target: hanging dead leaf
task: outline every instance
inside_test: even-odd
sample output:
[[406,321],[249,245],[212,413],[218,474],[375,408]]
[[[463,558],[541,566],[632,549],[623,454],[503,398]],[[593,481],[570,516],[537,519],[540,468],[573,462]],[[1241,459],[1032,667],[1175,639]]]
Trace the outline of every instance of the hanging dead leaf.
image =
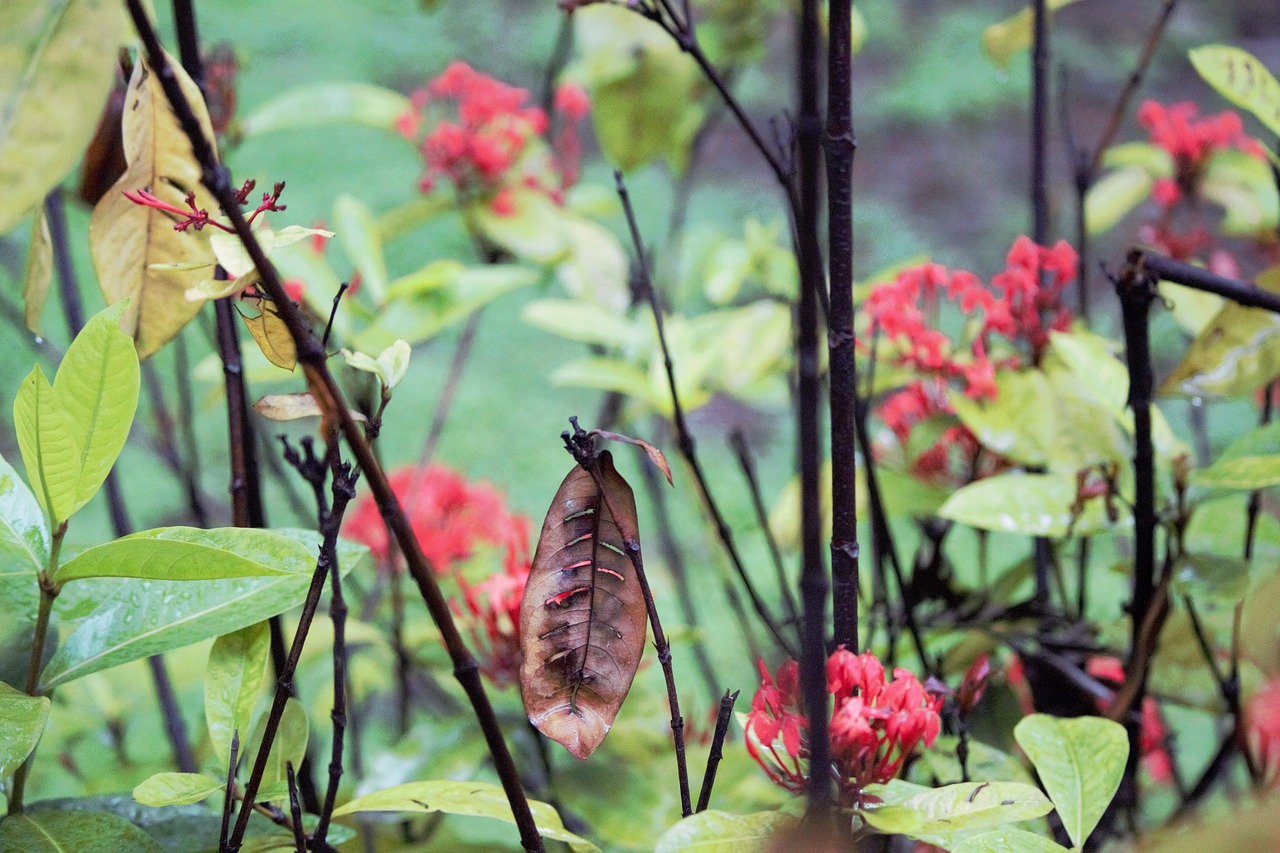
[[[521,609],[520,625],[523,660],[519,678],[526,711],[534,727],[581,759],[587,757],[601,744],[627,694],[642,655],[646,637],[646,606],[624,543],[638,540],[636,507],[632,490],[614,467],[609,452],[601,452],[598,464],[608,499],[604,500],[591,473],[577,464],[562,482],[544,521]],[[614,519],[610,505],[622,516]]]
[[[123,196],[125,190],[145,190],[171,206],[186,210],[188,192],[195,192],[195,205],[215,215],[220,211],[215,199],[201,184],[200,167],[152,69],[140,58],[133,70],[125,98],[121,128],[128,168],[95,207],[90,224],[90,250],[108,304],[131,298],[121,326],[136,339],[139,356],[145,358],[172,339],[199,309],[200,303],[186,300],[185,292],[209,276],[207,271],[181,268],[196,260],[212,259],[206,231],[174,231],[177,214],[134,203]],[[214,138],[199,90],[176,62],[169,62],[210,141]]]
[[[311,393],[301,392],[300,393],[263,395],[252,407],[265,418],[277,421],[286,421],[312,417],[322,417],[324,413],[320,405]],[[357,421],[362,423],[367,422],[367,417],[362,413],[351,410],[351,416]],[[328,434],[327,430],[322,430],[322,434]]]
[[52,246],[49,224],[43,208],[37,208],[34,213],[33,224],[24,271],[23,283],[24,321],[28,329],[37,335],[41,334],[40,319],[52,280],[53,265]]
[[648,458],[664,475],[670,485],[674,485],[670,467],[662,451],[647,441],[604,430],[591,430],[592,435],[597,435],[606,439],[624,442],[640,447],[645,453]]
[[297,362],[297,354],[296,345],[274,304],[268,300],[261,300],[259,313],[254,317],[241,313],[241,317],[266,358],[280,368],[292,371]]

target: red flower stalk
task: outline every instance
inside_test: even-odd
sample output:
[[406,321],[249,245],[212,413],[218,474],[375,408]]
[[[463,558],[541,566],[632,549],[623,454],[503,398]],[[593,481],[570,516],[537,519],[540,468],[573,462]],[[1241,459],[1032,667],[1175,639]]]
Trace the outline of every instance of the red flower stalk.
[[[831,772],[837,782],[841,805],[860,806],[866,785],[892,780],[919,744],[932,745],[940,730],[941,696],[931,695],[913,674],[897,668],[891,681],[886,679],[883,665],[871,654],[855,655],[842,647],[827,659],[828,691],[835,697],[830,726]],[[808,722],[801,709],[796,661],[787,661],[778,670],[776,683],[761,660],[762,683],[754,698],[746,725],[748,751],[774,782],[796,794],[804,789],[808,775]]]
[[[577,180],[581,151],[576,126],[589,108],[585,93],[576,87],[562,85],[554,100],[562,125],[549,164],[528,163],[544,150],[533,144],[549,130],[549,118],[541,108],[527,105],[529,93],[483,74],[458,60],[410,98],[415,112],[407,113],[397,121],[397,130],[408,139],[418,141],[421,126],[428,123],[432,128],[418,143],[427,168],[419,184],[423,192],[430,192],[441,178],[448,180],[462,197],[487,196],[500,216],[515,212],[511,196],[502,190],[523,183],[560,201],[562,192]],[[557,176],[558,186],[548,186],[539,173],[547,168]],[[438,115],[428,119],[427,110],[434,106]]]
[[[202,230],[208,224],[228,233],[234,233],[234,229],[230,226],[211,219],[207,210],[197,207],[195,203],[195,191],[188,192],[185,198],[187,209],[178,208],[163,201],[147,190],[140,189],[132,191],[123,191],[123,195],[133,203],[171,213],[179,217],[174,226],[174,230],[182,232],[190,228],[197,231]],[[272,193],[263,193],[261,204],[246,216],[250,225],[262,213],[268,211],[283,211],[288,207],[277,202],[285,186],[285,182],[277,182]],[[235,194],[236,202],[242,206],[246,206],[249,193],[254,189],[255,180],[247,180]]]

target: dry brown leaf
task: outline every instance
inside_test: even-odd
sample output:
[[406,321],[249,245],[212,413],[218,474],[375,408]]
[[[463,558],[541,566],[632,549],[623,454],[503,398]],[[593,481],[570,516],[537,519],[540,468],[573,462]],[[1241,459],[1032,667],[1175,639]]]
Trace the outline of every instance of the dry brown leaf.
[[[185,298],[185,292],[209,276],[206,270],[156,268],[152,265],[183,264],[212,257],[205,232],[173,230],[177,215],[128,201],[122,194],[127,190],[146,190],[168,204],[186,210],[186,193],[195,191],[195,205],[217,216],[219,209],[215,199],[200,183],[201,170],[152,70],[141,56],[135,66],[126,94],[122,130],[128,169],[95,207],[90,224],[90,248],[99,280],[109,305],[126,298],[131,300],[121,327],[135,337],[140,357],[146,358],[172,339],[201,307]],[[214,138],[199,90],[176,62],[169,62],[210,141]]]
[[[632,490],[614,467],[609,452],[599,454],[599,468],[608,498],[604,501],[591,472],[576,464],[560,485],[545,519],[522,603],[520,624],[523,661],[519,678],[526,712],[537,729],[581,759],[587,757],[601,744],[627,694],[642,655],[646,637],[646,606],[624,543],[637,537],[636,509]],[[615,519],[608,507],[612,506],[622,516]]]

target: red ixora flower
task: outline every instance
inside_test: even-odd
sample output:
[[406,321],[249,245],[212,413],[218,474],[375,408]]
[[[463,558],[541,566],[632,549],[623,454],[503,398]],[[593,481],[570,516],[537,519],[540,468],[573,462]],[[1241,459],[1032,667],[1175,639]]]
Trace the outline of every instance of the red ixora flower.
[[[584,91],[569,84],[562,85],[553,98],[560,125],[552,155],[534,142],[547,133],[551,123],[543,108],[528,105],[529,92],[474,70],[466,62],[456,61],[410,98],[414,111],[400,116],[395,126],[408,139],[419,142],[426,169],[419,184],[423,192],[431,192],[442,178],[450,182],[461,196],[488,196],[498,215],[514,213],[510,194],[501,191],[520,184],[544,191],[558,203],[564,190],[576,182],[580,167],[581,149],[576,126],[590,108]],[[554,175],[554,185],[548,185],[547,174]],[[421,128],[430,128],[419,141]]]
[[[1037,362],[1049,342],[1050,331],[1069,329],[1073,316],[1062,303],[1063,290],[1075,277],[1078,253],[1064,240],[1047,249],[1020,235],[1006,256],[1006,269],[993,277],[988,287],[973,273],[929,263],[905,269],[893,281],[874,288],[864,304],[871,334],[885,339],[893,366],[909,368],[920,377],[888,397],[877,413],[903,446],[916,425],[938,415],[953,414],[947,393],[953,381],[971,399],[993,399],[997,396],[996,368],[1021,366],[1025,351]],[[938,478],[957,468],[970,477],[980,443],[963,425],[945,429],[931,446],[913,461],[917,475]],[[981,311],[981,318],[967,347],[956,347],[945,333],[933,327],[923,307],[942,298],[954,303],[965,316]],[[992,355],[997,344],[1001,353]]]
[[[459,575],[458,580],[463,599],[450,598],[450,606],[468,630],[481,672],[500,688],[517,683],[522,658],[520,649],[519,626],[521,603],[531,566],[527,545],[515,558],[507,561],[502,571],[496,572],[477,584],[471,586]],[[523,521],[527,534],[528,522],[521,516],[515,516],[516,520]]]
[[[919,743],[930,746],[939,734],[942,697],[929,693],[915,675],[903,669],[896,669],[891,680],[886,679],[883,665],[870,652],[858,656],[841,647],[828,658],[826,669],[828,688],[834,699],[829,731],[832,773],[838,783],[840,803],[850,806],[860,805],[866,785],[892,780]],[[802,711],[799,690],[799,669],[796,661],[787,661],[778,669],[776,682],[761,660],[762,683],[755,696],[746,722],[747,750],[774,782],[795,793],[803,791],[809,775],[808,720]]]

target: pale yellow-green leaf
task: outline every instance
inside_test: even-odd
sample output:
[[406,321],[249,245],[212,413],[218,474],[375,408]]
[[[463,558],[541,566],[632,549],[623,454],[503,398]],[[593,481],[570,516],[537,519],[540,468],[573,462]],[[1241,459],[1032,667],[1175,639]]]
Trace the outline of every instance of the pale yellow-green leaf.
[[[122,326],[137,340],[139,357],[146,358],[172,339],[199,309],[200,304],[187,301],[185,293],[208,276],[200,271],[155,267],[211,259],[206,231],[174,231],[176,215],[131,202],[121,194],[125,191],[145,189],[166,203],[185,210],[187,191],[195,191],[195,205],[217,216],[217,202],[200,183],[201,170],[152,70],[141,57],[135,66],[126,96],[122,132],[128,166],[125,173],[96,205],[90,224],[90,248],[100,283],[109,305],[129,297],[131,301]],[[200,91],[172,58],[169,62],[210,141],[214,136]]]
[[798,817],[781,811],[764,812],[742,815],[709,809],[683,819],[668,828],[659,838],[655,847],[655,853],[678,853],[682,851],[696,851],[700,853],[762,853],[771,849],[770,842],[774,836],[798,823]]
[[1160,294],[1167,305],[1171,306],[1174,319],[1192,335],[1199,335],[1208,324],[1212,322],[1225,303],[1224,298],[1215,294],[1195,289],[1174,283],[1161,281],[1158,286]]
[[1116,225],[1129,213],[1146,199],[1150,192],[1154,179],[1146,170],[1135,166],[1128,166],[1107,174],[1090,187],[1085,198],[1085,219],[1090,234],[1095,235],[1108,231]]
[[[501,787],[493,783],[443,780],[406,783],[359,797],[334,810],[334,817],[371,811],[424,813],[435,812],[493,818],[515,824],[509,803]],[[545,803],[531,799],[529,804],[541,836],[566,843],[575,851],[597,851],[599,847],[565,830],[556,809]]]
[[78,510],[97,493],[123,447],[135,414],[140,388],[140,368],[133,340],[119,328],[126,306],[118,303],[105,309],[89,320],[71,344],[58,369],[53,385],[54,399],[67,417],[80,451],[76,496],[71,512]]
[[1053,804],[1037,787],[1019,782],[996,782],[992,783],[960,783],[922,790],[890,805],[864,809],[859,812],[866,822],[881,832],[913,836],[946,834],[1018,822],[1041,816],[1052,810]]
[[398,339],[380,353],[376,360],[381,375],[383,387],[389,390],[397,386],[407,373],[411,354],[411,346],[403,339]]
[[261,278],[256,269],[252,269],[236,279],[218,279],[208,278],[201,281],[193,287],[188,289],[184,295],[188,301],[199,303],[235,295],[260,282]]
[[247,739],[256,702],[260,693],[268,655],[270,638],[267,622],[260,622],[218,638],[211,648],[205,675],[205,715],[211,742],[223,766],[228,762],[232,737],[238,733],[242,742]]
[[1193,65],[1203,78],[1227,99],[1252,113],[1274,134],[1280,135],[1280,81],[1252,54],[1238,47],[1223,45],[1210,45],[1191,50],[1188,55]]
[[292,394],[284,394],[266,395],[258,400],[254,405],[255,410],[268,419],[280,421],[291,420],[307,417],[320,416],[322,412],[318,404],[310,393],[296,393]]
[[375,304],[380,304],[384,301],[388,283],[388,276],[381,235],[376,219],[366,206],[354,196],[343,194],[335,201],[333,209],[333,221],[339,235],[339,240],[348,258],[361,276],[361,283],[367,289]]
[[412,110],[409,98],[391,89],[362,83],[337,83],[327,82],[301,86],[278,94],[252,111],[242,122],[242,131],[247,137],[278,130],[296,129],[334,123],[349,123],[393,130],[398,118]]
[[[982,39],[983,49],[994,62],[1002,68],[1007,68],[1013,56],[1029,48],[1032,44],[1033,28],[1033,14],[1029,5],[1007,19],[986,27]],[[1074,2],[1076,0],[1048,0],[1046,7],[1050,12]]]
[[292,371],[297,362],[296,344],[287,327],[273,303],[265,300],[260,303],[260,311],[255,317],[242,312],[240,316],[260,349],[271,363],[285,370]]
[[592,301],[620,313],[627,309],[631,300],[627,259],[617,238],[601,225],[575,215],[566,214],[560,223],[560,231],[569,245],[569,257],[557,267],[556,274],[566,293],[572,297]]
[[76,166],[93,134],[113,80],[117,50],[125,36],[123,5],[113,0],[4,0],[0,5],[0,188],[0,234],[10,229]]
[[155,807],[196,803],[224,790],[225,782],[200,773],[161,772],[153,775],[136,786],[132,793],[135,800],[142,805]]
[[40,335],[40,319],[52,280],[53,266],[52,248],[48,222],[43,210],[37,210],[34,216],[23,277],[24,322],[29,330]]
[[38,501],[50,518],[50,528],[55,529],[71,515],[77,496],[80,470],[81,447],[70,418],[56,402],[54,391],[40,367],[36,366],[20,385],[14,402],[14,421],[17,438],[27,473],[27,478]]

